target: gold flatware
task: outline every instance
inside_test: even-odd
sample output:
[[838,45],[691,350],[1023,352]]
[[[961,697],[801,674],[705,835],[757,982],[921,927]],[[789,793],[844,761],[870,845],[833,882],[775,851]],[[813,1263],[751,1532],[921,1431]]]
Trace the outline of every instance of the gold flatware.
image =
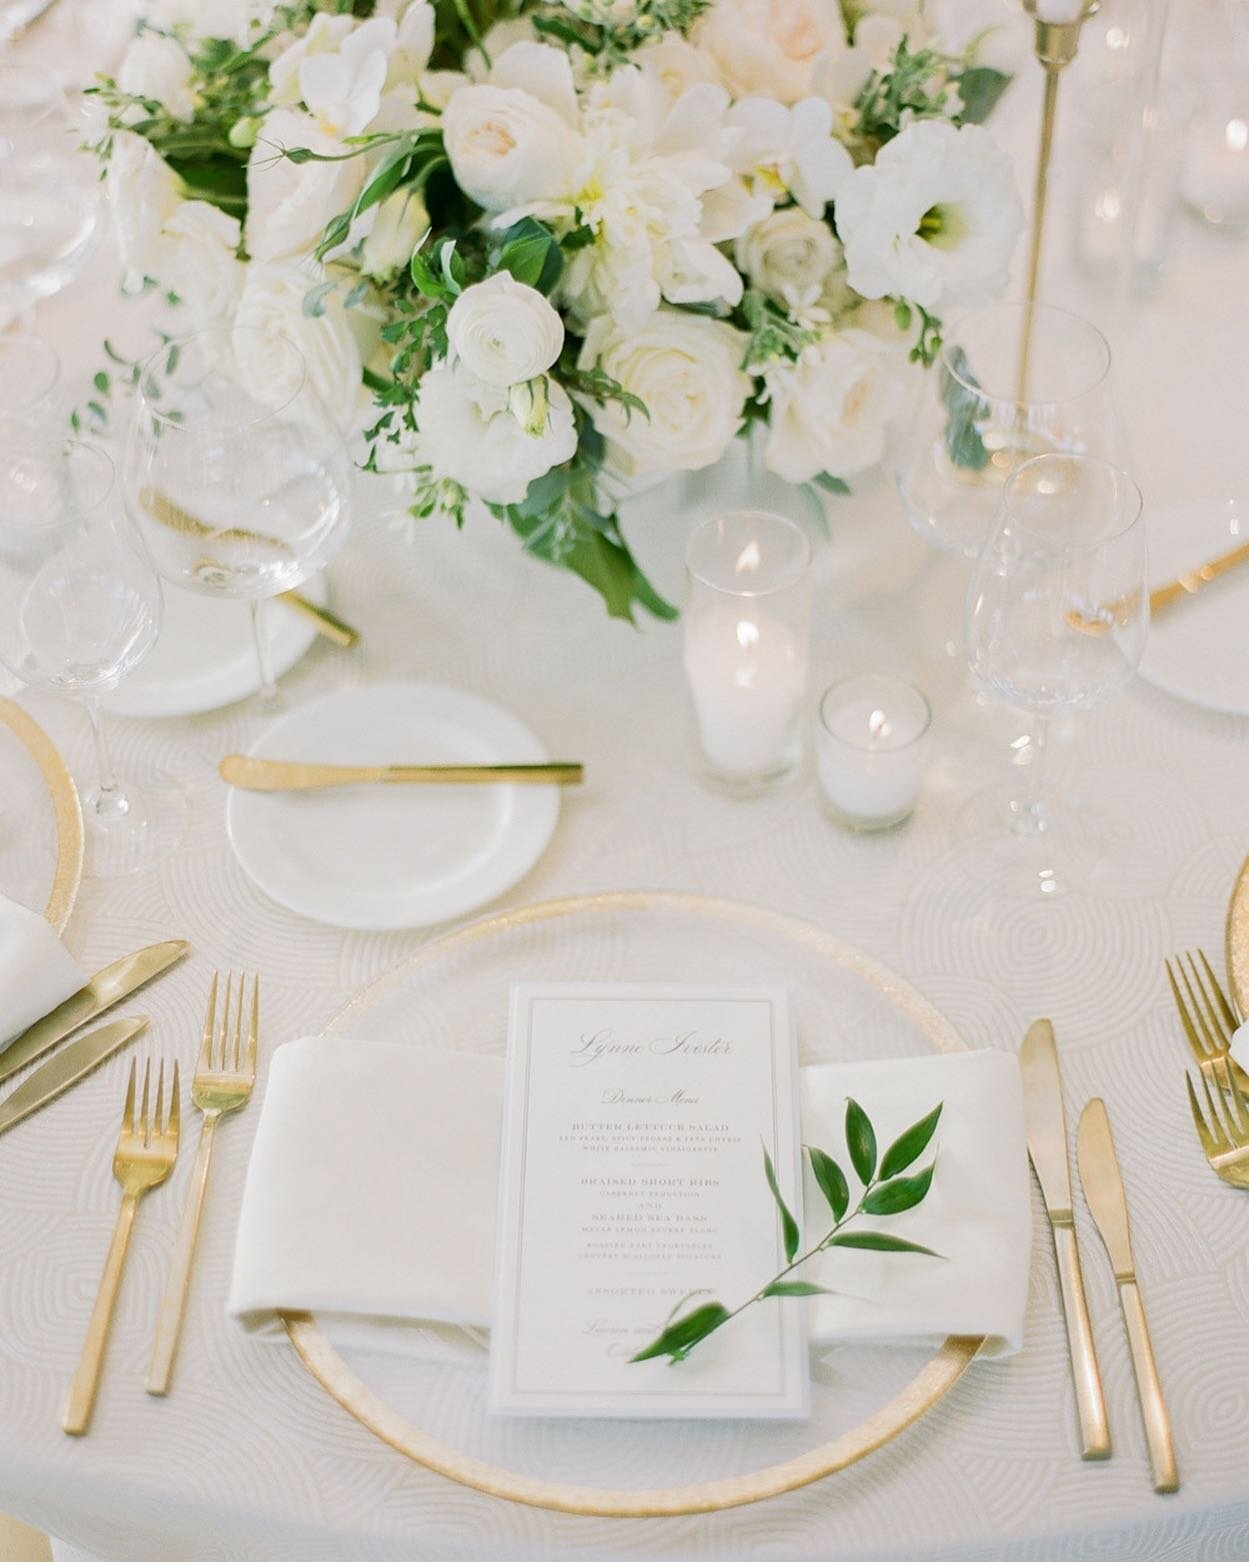
[[86,985],[28,1028],[0,1056],[0,1083],[40,1057],[82,1025],[133,993],[183,958],[191,946],[185,940],[170,940],[151,945],[115,960],[94,975]]
[[584,779],[584,768],[580,763],[556,762],[528,764],[398,765],[355,766],[285,761],[234,754],[224,756],[219,765],[219,776],[232,786],[253,791],[307,790],[362,784],[578,784]]
[[1040,1019],[1029,1028],[1020,1053],[1024,1092],[1027,1144],[1046,1207],[1054,1243],[1078,1413],[1082,1457],[1088,1460],[1109,1458],[1111,1449],[1104,1395],[1087,1306],[1074,1221],[1062,1086],[1053,1028],[1049,1019]]
[[[1249,560],[1249,542],[1245,542],[1194,569],[1151,591],[1149,595],[1150,617],[1156,616],[1181,599],[1194,595],[1225,573]],[[1104,605],[1091,614],[1072,607],[1066,615],[1068,624],[1073,628],[1092,635],[1102,635],[1130,620],[1136,614],[1138,599],[1129,596]]]
[[1105,1103],[1097,1096],[1084,1105],[1077,1131],[1077,1157],[1085,1197],[1111,1263],[1118,1289],[1156,1491],[1160,1493],[1176,1492],[1180,1484],[1168,1415],[1157,1370],[1144,1308],[1135,1273],[1126,1196]]
[[1205,1102],[1205,1112],[1201,1107],[1190,1075],[1185,1071],[1191,1113],[1201,1146],[1211,1167],[1222,1180],[1237,1188],[1249,1191],[1249,1109],[1236,1071],[1230,1072],[1227,1097],[1217,1083],[1212,1093],[1209,1078],[1203,1070],[1199,1075]]
[[[282,553],[289,551],[281,540],[240,528],[212,528],[159,491],[151,488],[140,490],[139,501],[154,519],[173,530],[196,537],[243,541],[252,544],[260,542]],[[315,625],[319,633],[341,647],[350,648],[360,640],[360,632],[333,613],[296,590],[279,593],[279,599],[299,612]]]
[[1230,1046],[1239,1022],[1204,953],[1199,951],[1175,957],[1175,970],[1169,960],[1164,962],[1171,991],[1190,1048],[1204,1077],[1212,1078],[1218,1088],[1227,1089],[1233,1075],[1242,1091],[1249,1090],[1249,1077],[1230,1055]]
[[159,1315],[157,1332],[146,1381],[147,1393],[159,1396],[168,1394],[189,1291],[189,1286],[210,1167],[215,1131],[220,1119],[248,1104],[256,1078],[259,1021],[258,976],[253,976],[247,1026],[244,1040],[244,977],[239,978],[236,1005],[232,1008],[232,978],[228,975],[219,1023],[217,1019],[218,973],[213,972],[199,1060],[192,1084],[192,1102],[202,1115],[201,1135],[192,1180]]
[[72,1382],[62,1421],[63,1430],[70,1435],[83,1435],[89,1428],[119,1285],[139,1200],[168,1177],[177,1158],[180,1121],[179,1069],[176,1060],[173,1065],[171,1098],[166,1112],[164,1098],[164,1062],[160,1065],[153,1107],[151,1103],[151,1060],[145,1066],[141,1104],[136,1118],[136,1065],[132,1062],[119,1137],[113,1164],[114,1175],[123,1192],[111,1243],[76,1374]]
[[73,1041],[54,1057],[37,1069],[0,1104],[0,1133],[3,1133],[51,1102],[91,1072],[144,1030],[149,1025],[146,1016],[113,1021]]

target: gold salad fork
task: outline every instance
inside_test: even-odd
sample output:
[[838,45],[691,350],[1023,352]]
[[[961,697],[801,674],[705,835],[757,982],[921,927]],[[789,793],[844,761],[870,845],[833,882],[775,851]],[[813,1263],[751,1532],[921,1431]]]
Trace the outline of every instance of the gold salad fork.
[[136,1120],[136,1064],[132,1062],[113,1170],[123,1195],[78,1368],[72,1382],[62,1422],[65,1433],[81,1436],[89,1428],[105,1350],[138,1202],[142,1196],[168,1178],[177,1158],[180,1123],[179,1064],[173,1064],[172,1090],[167,1113],[164,1104],[164,1062],[160,1063],[154,1107],[150,1109],[151,1061],[145,1065],[140,1109]]
[[1230,1089],[1229,1081],[1235,1080],[1240,1091],[1249,1091],[1249,1075],[1228,1055],[1232,1038],[1239,1025],[1238,1018],[1203,952],[1198,950],[1195,955],[1176,956],[1174,971],[1170,961],[1165,962],[1169,984],[1190,1048],[1203,1076],[1223,1090]]
[[219,1021],[217,1015],[219,974],[214,972],[207,1006],[199,1061],[192,1083],[192,1100],[203,1116],[196,1162],[159,1316],[156,1337],[145,1386],[149,1394],[160,1396],[168,1394],[185,1312],[216,1127],[222,1117],[243,1107],[250,1098],[256,1077],[258,1038],[258,976],[253,976],[247,1026],[244,1040],[244,978],[239,976],[236,1002],[233,995],[233,975],[228,975]]
[[1249,1190],[1249,1109],[1235,1070],[1229,1072],[1229,1088],[1226,1096],[1216,1083],[1212,1091],[1209,1077],[1202,1072],[1199,1077],[1205,1103],[1204,1113],[1198,1100],[1191,1074],[1186,1073],[1190,1109],[1202,1148],[1211,1167],[1221,1179],[1235,1187]]

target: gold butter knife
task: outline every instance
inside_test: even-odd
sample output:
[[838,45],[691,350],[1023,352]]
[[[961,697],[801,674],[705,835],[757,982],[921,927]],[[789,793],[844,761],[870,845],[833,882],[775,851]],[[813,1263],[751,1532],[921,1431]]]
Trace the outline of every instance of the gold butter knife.
[[37,1069],[0,1104],[0,1134],[4,1132],[51,1102],[91,1072],[144,1030],[149,1022],[145,1016],[110,1022],[73,1041],[55,1057]]
[[1038,1020],[1029,1028],[1019,1055],[1024,1087],[1026,1134],[1029,1153],[1041,1188],[1052,1231],[1076,1397],[1082,1457],[1087,1460],[1109,1458],[1111,1448],[1103,1389],[1090,1323],[1075,1230],[1062,1088],[1053,1027],[1048,1019]]
[[275,760],[235,754],[224,756],[219,765],[219,774],[229,785],[252,791],[308,790],[362,784],[472,784],[495,783],[528,784],[579,784],[584,778],[584,767],[580,763],[550,762],[533,764],[455,765],[400,765],[350,766]]

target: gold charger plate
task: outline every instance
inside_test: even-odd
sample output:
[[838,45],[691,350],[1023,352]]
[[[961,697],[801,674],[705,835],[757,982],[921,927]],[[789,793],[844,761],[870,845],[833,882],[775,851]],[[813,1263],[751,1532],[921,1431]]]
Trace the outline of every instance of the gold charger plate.
[[1243,1017],[1249,1013],[1249,858],[1240,871],[1229,906],[1226,927],[1225,962],[1233,998],[1239,1014]]
[[[433,1044],[503,1051],[506,979],[533,974],[533,962],[542,954],[573,979],[594,975],[617,980],[621,968],[634,980],[662,979],[682,958],[679,943],[683,918],[705,942],[706,958],[730,959],[730,937],[759,952],[751,977],[762,981],[764,960],[809,962],[820,984],[808,989],[815,1010],[841,979],[855,986],[845,1025],[857,1040],[865,1023],[903,1055],[914,1052],[916,1030],[935,1051],[961,1051],[965,1045],[951,1025],[915,989],[860,952],[804,921],[730,901],[662,892],[628,891],[549,902],[489,917],[436,940],[352,999],[325,1030],[341,1036],[408,1035],[416,1024]],[[468,1369],[458,1366],[459,1385],[443,1397],[454,1404],[447,1436],[417,1425],[391,1402],[394,1394],[371,1387],[308,1313],[291,1313],[282,1320],[299,1359],[316,1381],[357,1421],[405,1457],[458,1483],[509,1501],[577,1515],[632,1518],[696,1514],[747,1504],[800,1488],[859,1461],[913,1424],[951,1389],[984,1343],[980,1337],[948,1337],[908,1380],[879,1390],[881,1400],[855,1424],[813,1446],[722,1478],[633,1487],[548,1478],[561,1433],[583,1458],[595,1456],[582,1421],[570,1432],[541,1421],[541,1473],[528,1472],[466,1449],[470,1417],[463,1411]],[[661,950],[650,956],[630,943],[630,918],[667,919]],[[677,1423],[650,1423],[646,1439],[675,1438],[670,1462],[689,1464],[700,1453]],[[827,1399],[838,1407],[870,1401],[889,1374],[875,1369],[865,1389],[843,1378]],[[508,951],[500,969],[484,981],[471,964],[496,948]],[[460,1016],[436,996],[440,980],[476,1008]],[[762,1437],[761,1448],[775,1452],[780,1434],[775,1424],[766,1435],[734,1427],[731,1435]],[[813,1015],[805,1019],[799,999],[800,1043],[806,1052]],[[700,965],[683,969],[707,970],[696,939],[690,949]],[[700,1424],[700,1438],[711,1438],[719,1423]],[[493,1431],[509,1451],[511,1431]],[[829,996],[834,1016],[842,999]]]
[[84,856],[84,837],[80,801],[71,775],[63,759],[49,737],[24,709],[8,698],[0,697],[0,722],[25,748],[39,769],[51,798],[56,835],[56,856],[52,882],[43,916],[59,934],[63,931],[72,911],[81,882]]

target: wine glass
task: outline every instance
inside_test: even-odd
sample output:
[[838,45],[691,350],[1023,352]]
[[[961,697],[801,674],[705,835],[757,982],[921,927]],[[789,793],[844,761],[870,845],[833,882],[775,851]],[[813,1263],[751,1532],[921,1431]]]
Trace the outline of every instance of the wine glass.
[[54,350],[38,336],[17,332],[0,334],[0,441],[9,442],[17,429],[39,428],[47,431],[52,417],[60,374],[59,360]]
[[174,841],[179,820],[172,810],[162,817],[154,800],[116,778],[103,727],[98,701],[142,661],[156,641],[162,615],[161,583],[124,520],[112,462],[103,452],[87,444],[26,436],[0,446],[0,661],[24,683],[76,697],[88,715],[95,744],[98,777],[83,799],[92,837],[92,868],[98,877],[130,873],[155,861]]
[[973,673],[993,692],[1032,713],[1035,723],[1024,797],[1012,793],[999,817],[1030,847],[1016,854],[1028,883],[1051,897],[1065,888],[1070,874],[1057,869],[1050,840],[1055,817],[1043,780],[1050,718],[1057,712],[1086,709],[1110,698],[1130,680],[1140,662],[1149,622],[1146,543],[1140,492],[1133,480],[1115,466],[1089,455],[1047,454],[1022,463],[1004,484],[997,520],[977,564],[965,604],[966,643]]
[[352,466],[339,430],[308,379],[304,358],[294,344],[278,333],[239,327],[217,327],[166,345],[146,363],[139,378],[136,416],[128,448],[126,491],[130,512],[162,577],[177,586],[211,596],[250,601],[259,676],[258,704],[263,711],[280,708],[261,611],[262,601],[298,587],[326,565],[344,539],[351,510]]

